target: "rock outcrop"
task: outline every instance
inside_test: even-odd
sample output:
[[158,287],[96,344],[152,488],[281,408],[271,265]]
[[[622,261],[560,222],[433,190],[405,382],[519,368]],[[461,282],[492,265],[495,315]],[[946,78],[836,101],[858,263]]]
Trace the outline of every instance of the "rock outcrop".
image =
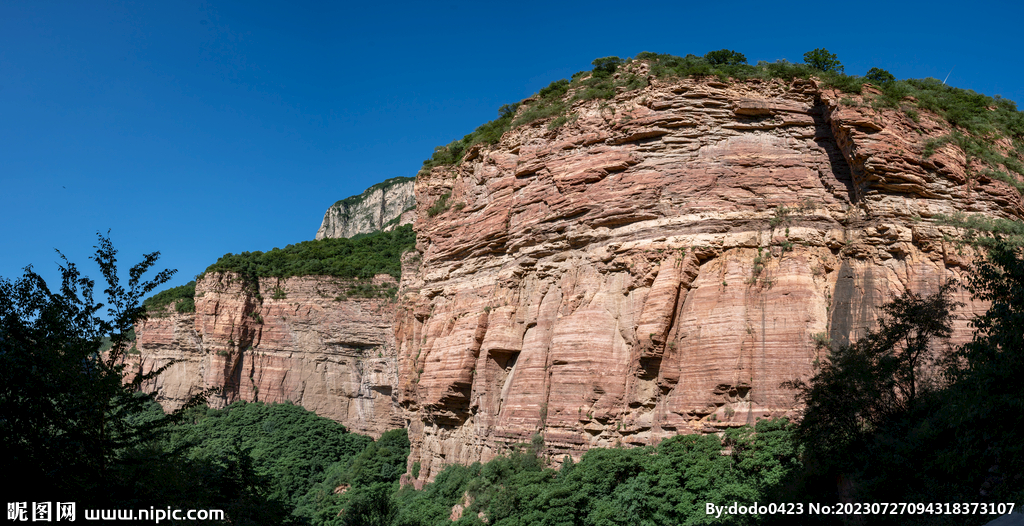
[[[651,86],[604,101],[577,102],[570,108],[576,119],[552,131],[545,121],[508,131],[497,145],[472,149],[458,166],[434,168],[416,179],[418,269],[403,274],[404,305],[397,311],[398,399],[409,426],[412,449],[408,465],[420,464],[416,486],[433,478],[446,463],[484,461],[540,432],[553,459],[592,447],[651,444],[677,433],[709,432],[761,418],[797,414],[795,396],[782,382],[808,378],[819,352],[815,341],[850,342],[872,327],[882,302],[905,290],[932,293],[948,278],[961,278],[973,254],[944,240],[958,233],[935,218],[964,211],[998,217],[1021,217],[1021,196],[1006,183],[966,174],[963,153],[949,145],[924,158],[925,141],[948,133],[948,124],[924,111],[917,122],[898,110],[873,110],[863,97],[842,95],[813,81],[651,80]],[[961,292],[955,340],[969,339],[968,316],[985,308]],[[450,208],[432,216],[426,211],[446,194]]]
[[[218,388],[221,394],[210,397],[210,406],[218,407],[237,400],[294,403],[344,424],[351,431],[378,437],[384,431],[404,425],[395,409],[396,361],[393,324],[395,303],[387,299],[345,298],[349,283],[326,277],[262,278],[256,285],[233,273],[213,273],[205,275],[196,285],[196,313],[178,314],[170,310],[164,316],[152,318],[136,328],[138,353],[144,372],[175,362],[146,387],[166,409],[179,408],[189,397],[210,388]],[[395,282],[391,276],[379,275],[374,283]]]
[[350,238],[358,234],[365,234],[411,223],[415,217],[414,179],[405,177],[396,177],[370,187],[361,194],[338,201],[327,210],[315,239],[332,238]]

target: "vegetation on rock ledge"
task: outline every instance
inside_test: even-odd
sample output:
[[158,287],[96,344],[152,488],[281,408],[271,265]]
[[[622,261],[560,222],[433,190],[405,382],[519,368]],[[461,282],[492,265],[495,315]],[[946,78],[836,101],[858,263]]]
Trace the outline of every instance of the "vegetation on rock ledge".
[[325,239],[301,242],[281,249],[276,248],[267,252],[244,252],[240,254],[227,254],[206,269],[203,274],[214,272],[235,272],[251,278],[270,277],[285,278],[295,276],[322,275],[353,279],[369,279],[378,274],[389,274],[397,279],[401,276],[400,255],[415,246],[415,233],[410,225],[403,225],[389,232],[379,232],[348,238]]

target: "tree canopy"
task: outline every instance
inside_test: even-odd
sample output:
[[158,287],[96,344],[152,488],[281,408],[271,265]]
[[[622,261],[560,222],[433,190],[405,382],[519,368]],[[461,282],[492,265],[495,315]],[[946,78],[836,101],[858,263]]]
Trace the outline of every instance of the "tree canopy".
[[834,53],[830,53],[826,48],[817,48],[804,54],[804,63],[813,68],[822,72],[843,73],[845,69]]
[[711,51],[704,55],[705,60],[712,65],[738,65],[747,63],[746,57],[741,53],[732,50],[722,49],[723,50]]
[[[142,382],[159,374],[159,370],[145,375],[131,372],[124,363],[132,326],[147,315],[140,298],[171,278],[175,271],[163,270],[144,282],[143,277],[159,259],[159,253],[148,254],[130,270],[127,288],[120,281],[116,265],[116,253],[109,238],[100,234],[93,259],[104,276],[106,303],[97,302],[94,296],[96,283],[60,254],[62,283],[56,292],[30,267],[26,268],[23,277],[13,282],[0,277],[0,416],[0,444],[5,452],[0,465],[6,472],[25,475],[17,490],[30,492],[51,491],[51,495],[90,497],[98,502],[107,500],[103,490],[122,474],[123,454],[152,435],[159,422],[132,424],[132,419],[145,411],[146,398],[137,395]],[[105,337],[110,345],[104,353],[97,352]]]

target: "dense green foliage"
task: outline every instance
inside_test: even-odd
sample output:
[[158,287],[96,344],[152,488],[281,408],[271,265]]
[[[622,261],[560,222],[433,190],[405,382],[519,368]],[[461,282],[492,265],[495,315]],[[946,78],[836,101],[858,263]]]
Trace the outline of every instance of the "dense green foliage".
[[[106,282],[107,311],[101,316],[103,305],[94,300],[95,281],[81,275],[77,267],[62,256],[60,289],[52,292],[43,279],[29,267],[22,278],[14,282],[0,278],[0,445],[4,452],[0,465],[7,473],[18,474],[20,483],[7,493],[69,497],[61,500],[90,499],[100,504],[115,498],[108,490],[131,481],[125,475],[126,457],[139,443],[150,438],[161,421],[130,422],[133,417],[145,412],[145,399],[135,395],[141,383],[159,373],[130,375],[121,362],[130,345],[129,334],[134,322],[145,317],[145,310],[140,304],[140,298],[171,278],[173,271],[159,271],[152,280],[142,281],[142,277],[155,263],[160,253],[147,254],[131,271],[127,288],[119,282],[116,266],[116,253],[109,239],[101,235],[93,260],[98,264]],[[105,336],[109,343],[104,355],[97,352]]]
[[280,249],[276,248],[267,252],[244,252],[240,254],[227,254],[206,269],[204,273],[217,272],[236,272],[251,279],[262,277],[285,277],[308,275],[326,275],[354,279],[367,279],[382,273],[399,278],[401,270],[400,255],[415,246],[415,233],[410,225],[405,225],[388,232],[378,232],[351,239],[326,239],[302,242]]
[[804,63],[818,71],[830,73],[844,73],[844,68],[836,55],[823,48],[817,48],[804,54]]
[[[252,478],[259,480],[260,514],[289,512],[278,519],[293,524],[339,524],[339,512],[354,503],[366,500],[382,491],[389,495],[395,490],[398,477],[404,472],[410,445],[405,430],[388,431],[376,442],[365,436],[348,433],[342,425],[291,404],[271,404],[236,402],[221,410],[199,407],[186,413],[184,421],[168,429],[167,438],[161,447],[168,451],[179,451],[185,463],[227,469],[242,460],[248,464]],[[334,490],[345,487],[345,493]]]
[[143,304],[150,316],[157,316],[164,313],[167,306],[173,304],[176,312],[180,313],[195,312],[195,305],[194,301],[196,281],[191,281],[187,284],[162,291],[146,299]]
[[[611,99],[620,91],[631,91],[648,86],[647,77],[636,73],[635,62],[642,61],[650,66],[650,75],[656,78],[716,77],[721,81],[756,79],[792,79],[818,77],[828,86],[849,93],[861,94],[863,82],[871,82],[882,90],[884,94],[872,98],[872,106],[901,109],[914,120],[920,119],[918,109],[933,111],[955,126],[980,139],[980,144],[991,144],[994,134],[1012,139],[1016,150],[1010,161],[1018,166],[1024,157],[1024,113],[1019,112],[1012,101],[947,86],[935,79],[898,80],[889,72],[879,68],[871,68],[864,77],[846,75],[837,55],[820,48],[805,53],[803,65],[782,60],[749,65],[743,53],[725,49],[709,52],[703,56],[687,55],[683,57],[646,52],[639,53],[635,58],[603,57],[593,61],[591,71],[574,74],[571,80],[561,79],[540,90],[537,94],[516,104],[501,106],[499,117],[460,139],[436,148],[432,157],[422,163],[427,171],[434,166],[458,164],[474,145],[497,143],[505,132],[515,127],[550,118],[549,129],[555,129],[575,119],[570,111],[574,102],[584,100]],[[995,163],[990,163],[994,178],[1013,180]],[[1008,170],[1023,173],[1007,165]]]
[[[799,469],[798,450],[791,436],[795,427],[784,420],[761,420],[756,427],[728,430],[722,438],[714,435],[682,435],[663,441],[659,446],[624,449],[590,449],[577,464],[567,459],[558,470],[548,469],[539,453],[544,442],[538,438],[508,456],[497,458],[483,465],[449,466],[420,492],[404,489],[395,495],[398,515],[393,524],[405,526],[448,524],[452,507],[469,494],[470,502],[458,524],[484,524],[478,516],[481,511],[489,524],[497,526],[558,525],[721,524],[721,520],[705,514],[705,503],[730,504],[734,501],[749,502],[775,497],[790,472]],[[753,516],[735,523],[752,524],[759,521]],[[723,448],[731,453],[723,456]]]
[[289,403],[280,404],[247,403],[239,401],[221,410],[198,408],[187,414],[189,422],[174,429],[170,443],[172,448],[187,446],[188,458],[216,461],[226,453],[235,450],[246,452],[252,459],[257,474],[269,476],[274,485],[269,495],[273,498],[296,505],[309,489],[311,481],[320,476],[334,463],[355,456],[372,441],[367,437],[348,433],[343,426]]
[[741,53],[732,50],[722,49],[723,50],[712,51],[704,55],[704,58],[708,64],[714,65],[738,65],[747,63],[746,57]]
[[[299,512],[313,517],[313,524],[374,524],[374,517],[391,517],[395,510],[390,497],[398,488],[397,482],[405,471],[409,448],[408,436],[404,429],[385,432],[377,442],[372,442],[349,462],[335,464],[325,471],[324,475],[305,495]],[[337,488],[344,488],[345,492],[337,492]],[[389,520],[380,524],[390,524]]]

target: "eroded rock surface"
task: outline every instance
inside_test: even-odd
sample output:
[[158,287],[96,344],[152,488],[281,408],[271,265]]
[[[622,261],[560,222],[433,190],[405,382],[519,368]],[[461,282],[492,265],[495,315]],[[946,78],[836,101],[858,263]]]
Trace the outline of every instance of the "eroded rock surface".
[[[196,312],[154,318],[136,328],[138,355],[146,372],[177,360],[147,388],[168,410],[178,408],[191,396],[213,386],[223,391],[209,400],[215,408],[236,400],[294,403],[344,424],[349,430],[374,436],[403,425],[395,410],[393,395],[397,376],[393,321],[395,304],[387,299],[344,298],[350,283],[328,277],[260,278],[258,288],[235,273],[208,273],[196,285]],[[395,280],[383,274],[374,280],[379,283]]]
[[[409,465],[420,463],[418,485],[433,478],[446,463],[484,461],[540,432],[552,457],[620,444],[651,444],[678,433],[706,432],[767,417],[797,414],[795,396],[782,382],[808,378],[817,355],[815,340],[851,341],[872,328],[882,302],[905,290],[931,294],[948,278],[961,278],[972,255],[946,243],[943,234],[957,234],[934,218],[960,211],[1002,217],[1020,217],[1021,196],[1004,182],[965,177],[964,157],[950,146],[924,159],[925,140],[949,133],[947,124],[923,111],[919,123],[896,110],[875,111],[855,95],[854,106],[812,80],[721,82],[691,80],[664,82],[652,79],[652,86],[608,100],[575,103],[575,119],[552,132],[544,122],[507,132],[499,144],[475,150],[458,166],[436,168],[416,179],[419,268],[403,275],[404,305],[397,311],[398,397],[413,442]],[[968,316],[984,309],[963,293],[955,341],[969,339]],[[447,192],[455,206],[431,218],[426,210]]]

